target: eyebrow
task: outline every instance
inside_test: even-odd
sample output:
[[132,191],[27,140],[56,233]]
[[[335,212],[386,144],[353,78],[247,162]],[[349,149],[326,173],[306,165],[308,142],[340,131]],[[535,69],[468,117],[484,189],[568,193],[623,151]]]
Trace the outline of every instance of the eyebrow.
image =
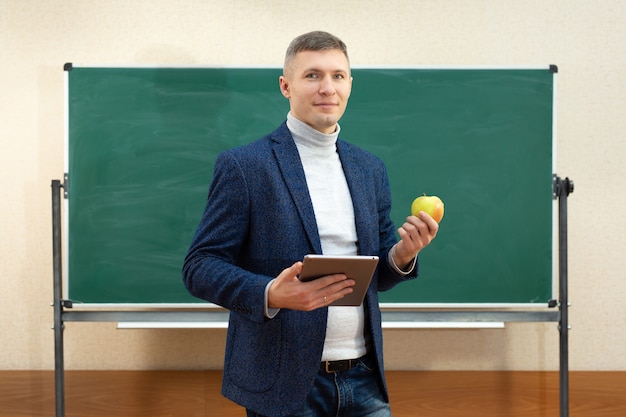
[[328,71],[320,69],[315,67],[311,67],[304,70],[303,72],[325,72],[338,73],[349,74],[350,72],[349,70],[341,69],[336,69]]

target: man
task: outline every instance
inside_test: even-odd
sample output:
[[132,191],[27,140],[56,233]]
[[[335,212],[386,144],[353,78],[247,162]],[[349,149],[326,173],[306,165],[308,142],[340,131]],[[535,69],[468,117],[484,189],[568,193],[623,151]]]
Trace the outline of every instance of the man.
[[[253,143],[224,152],[218,156],[206,208],[183,267],[184,281],[191,294],[230,309],[222,391],[225,396],[245,407],[249,416],[390,416],[383,364],[381,317],[377,294],[417,275],[417,255],[436,235],[439,225],[425,213],[409,217],[398,231],[399,242],[390,218],[391,198],[386,169],[380,159],[365,151],[338,139],[340,128],[338,123],[346,108],[353,83],[345,43],[327,32],[311,32],[295,38],[287,49],[283,75],[279,78],[280,90],[291,104],[287,120],[277,130]],[[328,307],[331,303],[352,292],[354,281],[340,273],[305,282],[299,281],[303,256],[312,253],[335,255],[379,255],[380,262],[361,307]]]

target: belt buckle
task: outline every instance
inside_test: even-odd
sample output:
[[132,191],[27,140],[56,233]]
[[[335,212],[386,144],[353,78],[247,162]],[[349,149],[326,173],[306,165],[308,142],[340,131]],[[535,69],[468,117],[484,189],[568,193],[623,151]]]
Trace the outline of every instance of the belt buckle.
[[[347,359],[349,360],[331,361],[326,361],[325,364],[325,371],[328,373],[343,372],[351,369],[353,365],[353,360],[351,359]],[[332,368],[331,370],[330,365],[334,365],[333,364],[337,366]]]

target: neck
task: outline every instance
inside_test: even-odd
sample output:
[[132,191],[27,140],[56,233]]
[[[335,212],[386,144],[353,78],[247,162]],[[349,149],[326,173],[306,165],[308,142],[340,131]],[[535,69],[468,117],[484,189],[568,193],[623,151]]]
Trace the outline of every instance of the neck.
[[303,146],[307,148],[322,149],[327,149],[334,152],[336,147],[336,143],[340,130],[339,123],[334,133],[328,134],[323,133],[315,129],[298,119],[290,113],[287,116],[287,126],[298,146]]

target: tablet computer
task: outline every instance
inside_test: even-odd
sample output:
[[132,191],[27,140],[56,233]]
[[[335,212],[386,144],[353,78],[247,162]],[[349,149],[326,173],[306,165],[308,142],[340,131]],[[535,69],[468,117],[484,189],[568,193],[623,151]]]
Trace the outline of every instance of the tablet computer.
[[378,256],[342,256],[320,255],[305,255],[303,262],[303,269],[299,276],[300,281],[310,281],[328,275],[340,273],[344,274],[349,278],[354,279],[356,283],[353,288],[353,292],[330,304],[333,306],[358,306],[362,304],[364,298],[379,260]]

